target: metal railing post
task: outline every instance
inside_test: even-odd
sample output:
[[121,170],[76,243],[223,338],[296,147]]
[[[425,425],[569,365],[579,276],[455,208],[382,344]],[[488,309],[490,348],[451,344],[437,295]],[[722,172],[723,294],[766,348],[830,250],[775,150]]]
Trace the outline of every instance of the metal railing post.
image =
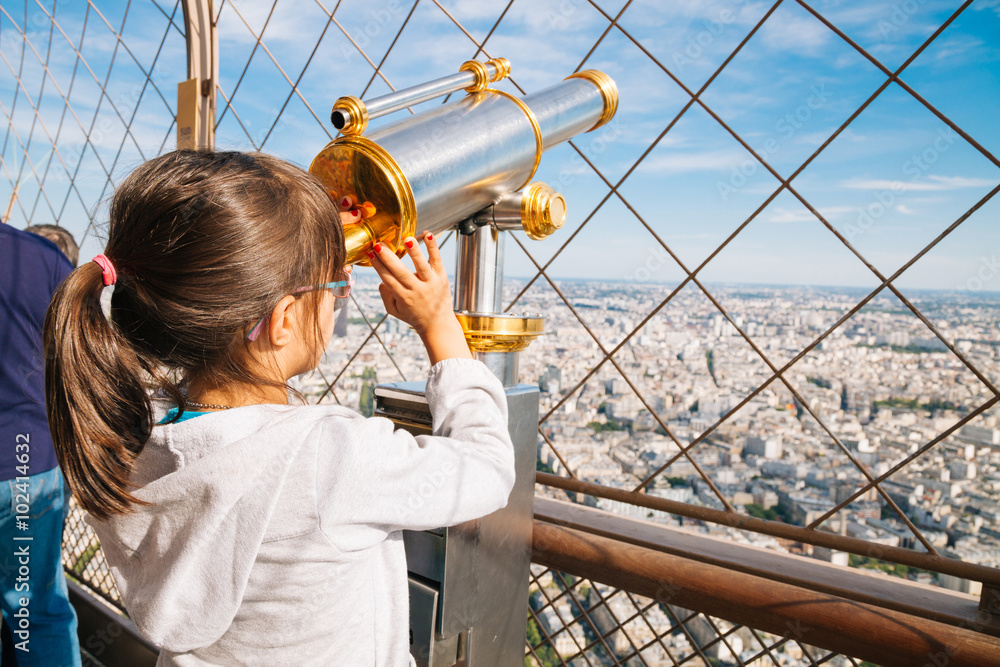
[[183,7],[187,48],[187,80],[178,84],[177,119],[177,148],[208,150],[214,149],[216,106],[216,90],[218,79],[218,39],[213,0],[183,0]]

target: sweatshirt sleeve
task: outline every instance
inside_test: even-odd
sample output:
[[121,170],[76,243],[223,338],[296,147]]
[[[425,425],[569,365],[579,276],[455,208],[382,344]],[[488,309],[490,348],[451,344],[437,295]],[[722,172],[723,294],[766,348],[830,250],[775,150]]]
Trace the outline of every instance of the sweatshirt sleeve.
[[369,548],[399,529],[420,530],[446,526],[481,517],[505,506],[514,482],[514,455],[507,425],[507,403],[502,385],[481,362],[467,359],[446,359],[431,367],[425,391],[433,418],[433,435],[413,436],[384,418],[352,419],[331,438],[319,443],[316,474],[317,508],[323,532],[339,550],[348,551]]

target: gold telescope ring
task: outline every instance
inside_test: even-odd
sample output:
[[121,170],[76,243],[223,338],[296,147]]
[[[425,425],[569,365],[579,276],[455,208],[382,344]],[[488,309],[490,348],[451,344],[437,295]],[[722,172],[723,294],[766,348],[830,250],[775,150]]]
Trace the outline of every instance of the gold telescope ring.
[[461,71],[469,71],[473,73],[476,78],[476,82],[464,89],[470,93],[476,93],[481,92],[486,89],[490,81],[490,76],[485,64],[476,60],[470,60],[462,64],[459,69]]
[[500,57],[501,58],[495,58],[488,60],[486,64],[491,64],[496,68],[496,73],[492,80],[494,82],[507,78],[511,72],[511,65],[508,59]]
[[606,74],[597,70],[585,70],[569,75],[566,79],[580,78],[588,81],[597,87],[603,99],[604,105],[601,116],[596,123],[588,132],[598,128],[610,121],[614,116],[618,107],[618,90],[614,80]]
[[527,117],[534,133],[536,142],[536,150],[534,162],[530,173],[524,183],[514,189],[519,190],[530,184],[539,166],[544,147],[542,133],[538,122],[532,110],[519,98],[504,91],[491,88],[487,88],[484,92],[493,93],[502,96],[515,103],[524,113]]
[[344,127],[340,129],[341,134],[347,136],[363,134],[367,127],[369,119],[368,109],[365,103],[355,96],[345,96],[338,99],[332,108],[334,112],[341,110],[345,112],[347,116],[347,122]]

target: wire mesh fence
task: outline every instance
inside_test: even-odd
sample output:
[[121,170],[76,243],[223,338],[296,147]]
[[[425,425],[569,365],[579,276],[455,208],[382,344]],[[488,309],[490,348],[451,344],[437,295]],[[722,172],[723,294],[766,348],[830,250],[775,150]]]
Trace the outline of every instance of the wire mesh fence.
[[[642,38],[639,18],[651,8],[626,2],[614,13],[594,2],[539,8],[554,40],[569,23],[596,36],[575,67],[612,65],[601,49],[613,49],[629,66],[628,49],[645,60],[643,76],[659,75],[659,87],[685,99],[631,160],[620,161],[623,151],[608,151],[620,130],[570,143],[548,174],[567,186],[581,171],[593,191],[569,234],[537,245],[514,236],[529,275],[510,294],[507,308],[544,312],[557,334],[528,350],[526,367],[556,390],[547,393],[541,432],[543,462],[560,472],[645,491],[669,479],[690,489],[692,500],[737,512],[749,504],[803,515],[796,520],[813,528],[827,526],[846,511],[872,514],[870,523],[887,522],[878,535],[937,554],[942,531],[928,531],[940,519],[912,519],[942,495],[922,473],[911,475],[892,494],[881,484],[945,441],[956,450],[977,436],[964,426],[996,427],[995,349],[989,314],[974,344],[960,349],[954,328],[949,337],[895,282],[991,200],[997,189],[994,154],[900,78],[970,8],[971,2],[950,9],[889,68],[823,13],[806,3],[754,4],[744,31],[729,31],[730,47],[701,80],[690,77],[686,51],[670,65]],[[829,208],[809,202],[804,174],[830,150],[836,150],[873,104],[890,94],[902,94],[990,164],[980,190],[953,219],[939,219],[937,232],[890,272],[860,249],[865,238],[855,227],[833,224]],[[811,148],[755,148],[723,110],[731,102],[711,95],[733,62],[765,35],[793,20],[827,32],[843,47],[841,56],[870,66],[869,89],[841,109],[839,122],[808,142]],[[655,160],[667,137],[695,114],[740,147],[746,159],[729,179],[714,183],[724,196],[755,174],[769,174],[774,187],[758,190],[758,204],[698,262],[685,261],[667,240],[662,221],[643,214],[646,203],[632,203],[628,185],[643,178],[642,162]],[[789,216],[789,202],[797,202],[794,220],[815,222],[809,240],[841,248],[866,271],[872,288],[855,294],[806,289],[791,298],[776,290],[743,300],[740,290],[714,286],[705,278],[766,213]],[[513,2],[497,6],[493,13],[437,3],[401,6],[366,23],[338,19],[337,7],[313,6],[319,45],[332,30],[344,59],[354,56],[371,68],[360,94],[393,87],[400,80],[391,74],[398,49],[417,53],[437,27],[477,56],[501,55],[487,41],[510,39],[503,22],[524,26]],[[219,135],[229,109],[231,131],[255,148],[272,138],[291,102],[298,100],[320,141],[332,134],[310,104],[310,68],[317,50],[290,68],[268,46],[268,28],[281,14],[277,2],[254,17],[237,5],[222,3],[219,17],[246,31],[250,54],[225,99]],[[322,400],[342,400],[328,380],[343,381],[346,404],[362,406],[374,382],[418,375],[424,363],[417,341],[383,317],[373,291],[359,299],[354,331],[332,345],[330,369],[317,375]],[[597,287],[558,279],[591,257],[573,257],[576,247],[589,254],[610,214],[644,232],[645,262],[623,282],[633,305],[625,318]],[[803,477],[795,464],[789,472],[783,459],[805,458],[812,450],[835,461],[820,497],[800,497],[776,484],[750,484],[737,473],[749,430],[784,434],[793,457],[761,451],[760,459],[775,458],[769,477]],[[282,93],[275,123],[261,130],[259,141],[240,120],[238,91],[256,67],[269,71]],[[945,391],[913,392],[912,382],[898,392],[874,389],[880,367],[888,370],[910,351],[950,369]],[[677,352],[646,345],[683,333],[678,325],[692,309],[710,321],[709,331],[720,343]],[[882,410],[888,420],[916,401],[927,417],[918,429],[865,427]],[[845,369],[834,369],[843,335],[870,332],[857,347],[874,351]],[[784,119],[792,129],[822,111],[828,95],[820,86]],[[669,373],[673,355],[687,367],[689,385],[667,390],[649,377]],[[652,263],[681,271],[683,277],[669,287],[648,282]],[[786,322],[775,316],[788,306],[804,309]],[[858,365],[874,373],[866,378],[850,378]],[[616,70],[625,95],[631,77]],[[510,85],[524,92],[516,69]],[[629,119],[631,131],[650,119]],[[646,84],[645,97],[664,93]],[[635,445],[645,439],[653,444],[646,451]],[[903,320],[886,324],[885,312]],[[758,81],[757,94],[766,95],[766,85]],[[600,437],[578,437],[589,428]],[[804,159],[789,161],[787,154],[796,152]],[[461,16],[479,23],[467,28]]]
[[[101,251],[105,204],[117,181],[142,161],[172,148],[176,101],[175,83],[186,78],[186,44],[181,2],[81,3],[35,2],[0,5],[0,108],[4,122],[0,167],[5,187],[3,223],[22,228],[32,224],[58,224],[71,232],[90,257]],[[71,501],[64,532],[63,563],[69,574],[109,603],[124,609],[94,532],[83,520],[83,511]]]
[[[537,176],[567,194],[571,216],[561,233],[538,243],[514,233],[507,260],[506,310],[543,313],[549,333],[523,354],[523,379],[543,386],[538,467],[566,477],[871,540],[874,549],[891,544],[995,567],[1000,561],[998,399],[1000,333],[994,256],[1000,138],[985,109],[1000,84],[976,65],[996,62],[997,9],[990,2],[869,3],[853,10],[835,2],[724,0],[667,7],[637,0],[334,2],[328,0],[256,2],[215,2],[220,49],[216,146],[277,153],[304,166],[335,133],[324,111],[342,93],[369,97],[451,72],[465,59],[506,56],[515,68],[502,89],[524,93],[581,68],[601,68],[617,80],[623,98],[615,122],[547,153]],[[86,258],[99,251],[104,202],[121,174],[173,145],[176,83],[186,78],[182,4],[149,0],[67,3],[37,1],[0,9],[0,107],[7,122],[1,153],[9,225],[56,222],[76,233]],[[786,638],[776,638],[588,583],[585,596],[549,571],[533,577],[531,660],[583,664],[849,664]],[[311,401],[337,402],[369,412],[374,383],[419,378],[428,364],[417,337],[383,311],[372,276],[362,276],[319,370],[299,382]],[[71,518],[66,565],[112,600],[117,599],[88,537]],[[860,555],[837,561],[944,584],[943,578]],[[695,523],[696,528],[775,548],[785,548],[765,535]],[[602,507],[676,525],[682,519],[600,500]]]
[[3,175],[11,192],[3,222],[20,226],[48,222],[69,228],[81,245],[88,246],[103,217],[102,206],[118,179],[143,160],[172,148],[176,100],[175,82],[184,79],[186,47],[180,3],[132,2],[101,7],[96,3],[61,5],[53,2],[0,7],[0,58],[4,65],[2,112],[6,123],[1,151]]
[[64,528],[63,549],[63,563],[66,570],[73,578],[122,612],[126,611],[94,530],[85,522],[85,513],[74,500],[71,500]]
[[791,667],[827,664],[844,667],[868,664],[806,644],[791,630],[782,636],[776,636],[654,599],[641,596],[538,566],[534,566],[530,588],[526,664],[546,666],[554,665],[703,666],[722,664],[745,666],[783,665]]

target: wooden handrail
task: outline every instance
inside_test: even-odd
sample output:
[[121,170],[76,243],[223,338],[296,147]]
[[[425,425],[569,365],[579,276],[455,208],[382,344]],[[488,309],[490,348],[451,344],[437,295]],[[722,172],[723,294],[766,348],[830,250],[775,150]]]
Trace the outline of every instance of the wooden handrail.
[[897,667],[934,667],[997,666],[1000,653],[1000,639],[969,628],[958,627],[783,583],[535,519],[533,537],[533,561],[541,565],[645,596],[666,604],[675,605],[864,660]]
[[838,550],[981,582],[1000,588],[1000,570],[972,563],[908,549],[877,544],[865,540],[725,511],[662,498],[648,494],[632,492],[542,472],[536,472],[536,484],[620,502],[725,526]]
[[620,515],[578,504],[536,496],[534,507],[535,519],[698,561],[815,591],[957,626],[980,626],[980,631],[1000,637],[1000,614],[995,614],[985,621],[975,596],[855,568],[847,568],[812,558],[779,552]]

